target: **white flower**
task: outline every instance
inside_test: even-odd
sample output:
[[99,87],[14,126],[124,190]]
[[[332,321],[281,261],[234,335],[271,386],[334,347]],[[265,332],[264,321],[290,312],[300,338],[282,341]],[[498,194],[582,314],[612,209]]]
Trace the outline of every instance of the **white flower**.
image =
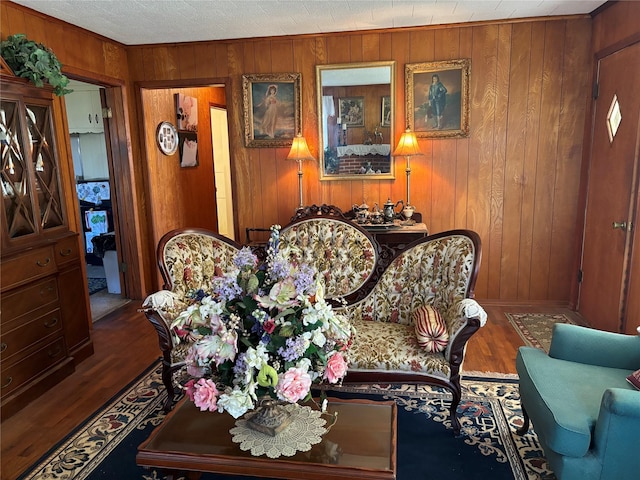
[[324,347],[324,346],[326,342],[326,338],[324,334],[321,329],[315,329],[312,333],[313,335],[311,340],[313,344],[314,344],[321,348]]
[[345,317],[341,315],[333,315],[331,319],[329,319],[326,332],[328,337],[338,342],[344,343],[348,342],[349,338],[355,333],[355,329],[350,324],[349,320]]
[[260,342],[255,348],[249,347],[246,352],[245,361],[248,367],[254,367],[257,371],[261,369],[263,364],[268,362],[268,354],[266,350],[266,345]]
[[311,367],[311,363],[310,359],[306,358],[302,358],[296,363],[296,367],[304,372],[308,372],[309,371]]
[[234,390],[229,389],[225,390],[225,393],[221,395],[217,402],[218,410],[220,412],[226,411],[235,418],[237,419],[249,410],[253,409],[254,405],[249,394],[248,393],[237,388],[232,389]]
[[306,326],[311,325],[321,320],[325,326],[331,319],[335,317],[335,313],[332,309],[332,307],[323,300],[319,300],[312,304],[308,304],[303,312],[303,324]]

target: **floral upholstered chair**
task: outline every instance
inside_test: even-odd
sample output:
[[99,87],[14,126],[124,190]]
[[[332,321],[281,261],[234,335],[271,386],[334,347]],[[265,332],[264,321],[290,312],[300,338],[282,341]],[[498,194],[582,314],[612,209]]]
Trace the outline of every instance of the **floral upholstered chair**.
[[394,258],[365,298],[345,307],[343,313],[349,317],[357,333],[349,352],[349,370],[344,382],[357,383],[425,383],[444,387],[453,394],[450,413],[453,432],[459,435],[460,425],[456,412],[461,396],[460,373],[467,341],[486,321],[486,313],[473,298],[473,290],[481,259],[480,240],[476,233],[468,230],[455,230],[426,237],[415,242]]
[[191,300],[197,296],[199,290],[206,292],[211,291],[211,282],[214,276],[232,269],[234,257],[241,248],[239,244],[219,234],[203,229],[178,229],[167,233],[160,240],[157,250],[157,260],[164,283],[162,290],[147,297],[143,303],[142,310],[156,330],[163,357],[162,379],[167,391],[166,412],[172,407],[174,400],[174,373],[182,368],[185,364],[184,360],[190,345],[184,342],[177,343],[171,333],[170,326],[172,322],[189,304]]
[[298,219],[281,229],[279,250],[294,264],[310,266],[318,274],[323,286],[325,298],[332,299],[347,297],[362,287],[374,274],[378,259],[379,249],[378,244],[366,230],[351,221],[331,215],[314,215],[308,218]]

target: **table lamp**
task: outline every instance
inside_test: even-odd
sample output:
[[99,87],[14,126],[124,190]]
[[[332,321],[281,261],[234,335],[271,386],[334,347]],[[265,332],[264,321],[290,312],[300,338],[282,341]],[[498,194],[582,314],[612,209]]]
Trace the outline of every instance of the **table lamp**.
[[294,160],[298,162],[298,173],[299,195],[299,204],[298,211],[304,207],[303,201],[302,178],[303,174],[302,167],[302,161],[309,160],[315,160],[310,152],[305,138],[299,133],[293,140],[290,152],[286,158],[288,160]]
[[410,196],[410,173],[411,175],[410,156],[422,155],[419,149],[418,141],[414,132],[407,128],[406,132],[403,132],[397,146],[392,155],[395,156],[405,156],[406,160],[406,173],[407,181],[406,202],[405,209],[411,207]]

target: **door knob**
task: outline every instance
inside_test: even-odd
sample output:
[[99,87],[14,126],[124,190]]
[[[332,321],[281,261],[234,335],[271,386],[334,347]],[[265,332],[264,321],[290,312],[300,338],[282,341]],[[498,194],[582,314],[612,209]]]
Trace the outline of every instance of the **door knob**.
[[623,221],[624,222],[613,222],[612,227],[614,228],[612,229],[617,229],[626,230],[627,228],[627,223]]

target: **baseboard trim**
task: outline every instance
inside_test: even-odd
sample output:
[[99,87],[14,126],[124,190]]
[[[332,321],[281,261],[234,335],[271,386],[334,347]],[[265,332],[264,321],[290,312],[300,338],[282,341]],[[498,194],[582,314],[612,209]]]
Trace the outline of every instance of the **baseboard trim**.
[[560,308],[566,308],[573,311],[568,301],[544,300],[512,300],[490,299],[476,299],[481,306],[500,307],[537,307]]

